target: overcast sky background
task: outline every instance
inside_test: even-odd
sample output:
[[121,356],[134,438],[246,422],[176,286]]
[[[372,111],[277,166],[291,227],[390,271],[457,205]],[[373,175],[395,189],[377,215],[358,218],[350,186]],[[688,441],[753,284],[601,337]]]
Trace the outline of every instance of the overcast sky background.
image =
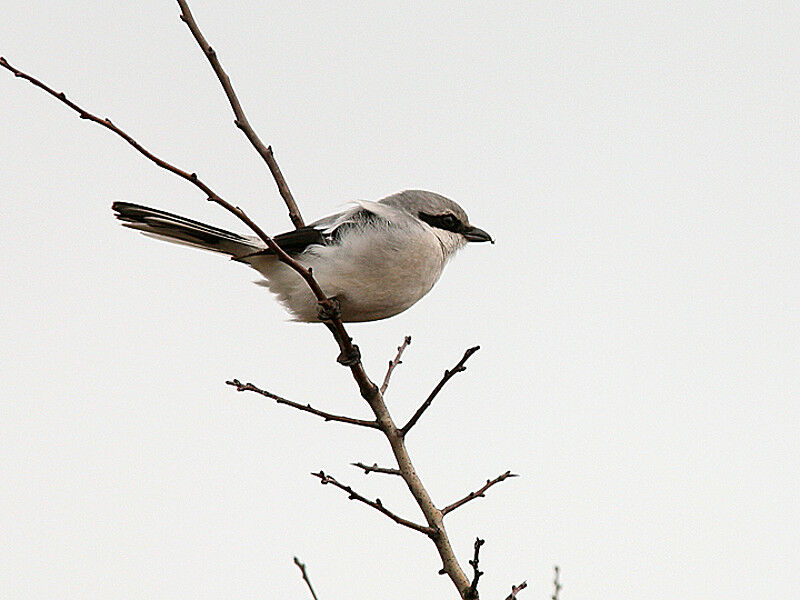
[[[453,380],[409,438],[410,450],[434,500],[444,506],[509,468],[520,474],[449,516],[450,536],[466,569],[475,536],[484,537],[482,598],[504,598],[513,583],[530,582],[520,599],[549,598],[553,564],[562,566],[563,599],[788,598],[800,595],[800,311],[800,37],[800,16],[794,3],[638,3],[346,4],[194,1],[194,14],[229,72],[253,126],[270,145],[308,221],[355,199],[376,199],[408,187],[434,190],[458,201],[498,244],[470,246],[456,257],[430,295],[400,317],[349,328],[376,380],[405,334],[414,338],[386,398],[397,420],[404,421],[468,346],[481,344],[467,371]],[[109,208],[114,199],[144,203],[241,231],[237,222],[187,183],[156,167],[108,132],[77,117],[52,98],[3,70],[0,74],[0,278],[0,598],[309,598],[291,556],[305,560],[320,598],[456,598],[429,542],[307,475],[320,468],[410,518],[421,518],[399,481],[357,473],[350,461],[390,463],[386,442],[373,432],[322,421],[224,386],[234,376],[330,411],[368,417],[348,372],[333,361],[338,351],[324,327],[292,324],[249,269],[216,255],[156,242],[118,226]],[[0,54],[123,128],[154,152],[199,175],[273,234],[291,226],[265,166],[237,129],[217,80],[171,1],[5,3],[0,28]]]

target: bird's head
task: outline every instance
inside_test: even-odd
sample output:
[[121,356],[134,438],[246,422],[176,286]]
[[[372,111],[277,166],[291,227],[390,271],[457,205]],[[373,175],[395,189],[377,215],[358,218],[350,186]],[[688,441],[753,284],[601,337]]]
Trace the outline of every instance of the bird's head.
[[494,242],[491,236],[485,231],[470,224],[466,212],[455,202],[441,195],[431,192],[419,190],[408,190],[389,197],[381,201],[386,204],[401,209],[430,226],[441,240],[449,246],[453,246],[452,251],[468,242]]

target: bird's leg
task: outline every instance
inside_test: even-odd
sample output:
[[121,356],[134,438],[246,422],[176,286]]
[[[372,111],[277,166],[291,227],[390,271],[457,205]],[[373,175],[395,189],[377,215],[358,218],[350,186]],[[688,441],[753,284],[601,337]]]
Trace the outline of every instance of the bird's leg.
[[349,353],[344,350],[342,350],[336,360],[341,364],[346,367],[350,367],[360,362],[361,360],[361,356],[360,351],[357,345],[352,344],[352,349]]
[[341,319],[341,304],[339,300],[335,295],[327,299],[329,304],[328,306],[323,305],[323,303],[319,301],[318,314],[318,318],[324,322],[330,322],[336,319]]
[[[361,356],[360,351],[357,345],[351,343],[352,350],[349,352],[343,348],[342,348],[340,353],[336,360],[345,367],[350,367],[361,361]],[[324,322],[325,326],[336,336],[336,330],[332,323],[328,322]]]

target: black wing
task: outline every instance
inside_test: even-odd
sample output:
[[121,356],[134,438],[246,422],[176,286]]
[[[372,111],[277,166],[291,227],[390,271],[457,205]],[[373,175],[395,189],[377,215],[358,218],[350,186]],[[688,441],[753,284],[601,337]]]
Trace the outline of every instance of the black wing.
[[[276,235],[272,238],[280,248],[290,255],[298,255],[314,244],[323,245],[336,244],[344,233],[355,228],[362,228],[368,225],[375,225],[379,223],[387,223],[384,219],[365,209],[360,209],[350,214],[347,218],[333,228],[324,221],[287,232]],[[262,255],[273,255],[274,253],[271,249],[267,248],[247,256]]]
[[[279,247],[289,254],[295,255],[303,252],[309,245],[316,244],[326,244],[327,240],[321,231],[311,226],[306,226],[301,228],[274,236],[273,239]],[[265,249],[264,254],[273,254],[272,249]]]

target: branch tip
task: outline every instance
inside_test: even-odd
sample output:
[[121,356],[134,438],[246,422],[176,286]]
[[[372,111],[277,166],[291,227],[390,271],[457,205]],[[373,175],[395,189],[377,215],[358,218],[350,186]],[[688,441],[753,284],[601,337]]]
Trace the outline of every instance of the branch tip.
[[472,355],[480,349],[480,346],[475,346],[466,350],[464,354],[460,360],[452,370],[445,370],[444,375],[428,397],[404,426],[398,430],[403,438],[408,432],[418,421],[447,382],[456,374],[465,370],[465,363]]
[[387,370],[382,384],[379,389],[381,395],[385,394],[386,390],[388,389],[389,381],[394,370],[398,365],[402,364],[401,358],[405,349],[411,344],[411,336],[405,336],[402,344],[397,347],[397,353],[394,359],[389,361]]
[[527,582],[523,581],[519,586],[512,585],[512,589],[511,594],[508,595],[505,600],[515,600],[518,593],[519,592],[527,587]]
[[371,466],[364,464],[360,462],[350,463],[351,465],[359,468],[363,470],[365,475],[367,475],[372,472],[384,474],[397,475],[403,475],[399,469],[380,467],[375,463]]
[[310,579],[307,574],[306,565],[303,563],[295,556],[293,559],[294,564],[300,569],[303,579],[307,585],[312,596],[314,600],[318,600],[317,596],[312,586]]
[[509,478],[519,476],[508,471],[504,473],[492,480],[487,480],[483,486],[477,490],[469,493],[464,497],[441,510],[442,516],[444,516],[450,512],[472,500],[479,497],[485,497],[485,492],[491,487]]
[[560,590],[562,589],[562,585],[560,583],[560,577],[559,579],[560,571],[559,566],[555,565],[554,568],[554,578],[553,582],[554,586],[554,591],[552,597],[551,595],[551,600],[558,600]]
[[469,560],[468,563],[473,569],[473,579],[470,586],[466,591],[464,595],[465,600],[477,600],[479,596],[477,588],[480,577],[485,573],[479,570],[479,555],[480,549],[485,542],[485,540],[476,537],[474,544],[474,552],[473,559]]

